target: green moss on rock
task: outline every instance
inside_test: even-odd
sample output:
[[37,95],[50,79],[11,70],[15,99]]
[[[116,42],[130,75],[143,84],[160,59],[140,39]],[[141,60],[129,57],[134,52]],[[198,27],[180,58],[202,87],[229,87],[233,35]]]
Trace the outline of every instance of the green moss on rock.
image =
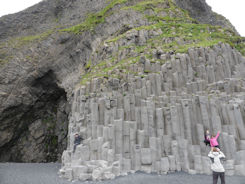
[[88,14],[87,17],[83,23],[79,24],[76,25],[62,30],[61,31],[71,32],[77,34],[79,34],[85,31],[93,31],[95,27],[99,24],[104,22],[106,17],[109,15],[109,11],[115,6],[119,4],[121,4],[127,2],[127,0],[112,0],[104,9],[97,13],[93,14]]
[[[152,51],[155,49],[160,49],[164,52],[184,53],[188,51],[188,49],[198,47],[211,47],[221,42],[229,44],[237,49],[244,54],[245,50],[244,38],[238,36],[232,31],[216,26],[205,24],[201,24],[189,17],[188,12],[177,7],[172,0],[150,0],[137,2],[133,5],[121,8],[122,11],[131,9],[132,10],[142,13],[150,25],[146,25],[129,29],[128,31],[110,38],[104,42],[108,44],[120,43],[120,39],[126,39],[129,32],[145,30],[146,31],[152,31],[160,32],[160,34],[150,39],[148,39],[144,45],[137,45],[134,43],[127,45],[119,46],[118,51],[122,51],[125,49],[131,49],[131,53],[137,53],[137,55],[142,55],[142,54],[152,62],[157,62],[153,57]],[[108,65],[107,61],[103,61],[92,67],[91,67],[91,60],[88,64],[89,71],[82,74],[82,79],[81,84],[83,85],[92,79],[101,77],[108,78],[108,72],[112,74],[114,69],[121,69],[121,72],[130,73],[124,66],[136,63],[139,59],[139,57],[134,57],[126,56],[130,58]],[[109,8],[107,8],[106,11],[100,12],[101,18],[104,18]],[[150,9],[153,13],[149,14],[146,12]],[[84,27],[90,27],[85,25],[89,19],[84,22]],[[85,29],[79,29],[80,31],[75,31],[76,34]],[[164,16],[159,12],[165,12]],[[93,27],[97,24],[92,22]],[[160,63],[164,63],[166,61],[159,61]],[[145,70],[144,73],[151,73]],[[115,3],[120,1],[113,1],[114,5]],[[164,42],[167,38],[168,42]],[[127,1],[121,1],[122,3]]]
[[14,38],[10,40],[9,41],[8,43],[9,47],[14,48],[20,48],[25,45],[26,45],[35,41],[41,41],[47,38],[56,31],[54,30],[56,29],[51,29],[53,30],[49,30],[44,32],[40,34],[25,36]]
[[[110,60],[101,62],[98,64],[92,67],[91,70],[86,73],[82,74],[82,79],[80,83],[81,85],[85,85],[88,82],[95,78],[107,78],[107,80],[110,76],[109,77],[108,72],[110,72],[116,69],[121,69],[125,66],[127,66],[134,63],[138,62],[140,57],[138,56],[136,57],[132,57],[125,59],[122,60],[117,62],[116,63],[115,58],[113,58]],[[109,64],[111,66],[108,66],[108,62],[109,63],[111,63],[114,62],[114,64]],[[114,75],[118,76],[115,74],[114,74]]]

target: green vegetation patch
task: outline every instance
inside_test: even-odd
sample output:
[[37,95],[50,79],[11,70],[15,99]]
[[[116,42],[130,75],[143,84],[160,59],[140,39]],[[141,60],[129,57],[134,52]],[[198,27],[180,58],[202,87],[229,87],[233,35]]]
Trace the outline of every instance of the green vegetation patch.
[[0,67],[1,67],[7,63],[9,62],[9,59],[10,61],[13,57],[14,56],[10,56],[8,53],[7,49],[2,47],[0,47]]
[[[188,12],[179,8],[170,0],[149,0],[138,2],[134,5],[121,8],[121,10],[127,10],[132,9],[142,13],[149,22],[150,25],[147,25],[133,28],[116,36],[104,41],[112,46],[112,45],[122,39],[126,39],[128,32],[145,30],[150,32],[153,31],[160,33],[156,36],[151,34],[151,39],[148,39],[144,45],[137,45],[134,43],[127,45],[119,45],[118,52],[129,48],[133,54],[125,56],[128,58],[117,62],[115,58],[107,61],[103,61],[93,67],[91,59],[85,67],[86,71],[82,75],[81,85],[85,85],[86,83],[94,78],[103,78],[107,79],[110,77],[121,77],[119,75],[126,73],[136,75],[138,74],[129,70],[128,66],[138,62],[140,57],[138,57],[143,55],[152,62],[158,62],[162,64],[167,61],[160,60],[154,57],[152,51],[155,49],[160,49],[164,52],[184,53],[188,51],[188,49],[198,47],[211,47],[221,42],[230,44],[230,45],[238,50],[243,54],[245,54],[245,38],[240,37],[230,30],[221,28],[220,26],[214,26],[206,24],[201,24],[189,17]],[[85,29],[78,29],[79,31],[73,31],[76,33],[86,30],[89,26],[85,24],[89,19],[83,23]],[[100,14],[101,19],[105,17],[105,15],[109,9]],[[154,14],[149,15],[144,11],[149,10],[153,10]],[[94,26],[98,23],[91,21],[93,26]],[[144,70],[145,74],[152,72],[150,71]],[[163,10],[166,13],[160,14]],[[118,75],[118,70],[122,72]],[[94,19],[100,13],[95,15]],[[136,58],[135,54],[136,52],[138,56]]]
[[43,33],[35,35],[24,36],[15,38],[12,39],[7,42],[7,47],[12,48],[19,48],[30,43],[33,43],[35,41],[41,41],[47,38],[53,33],[56,31],[53,29],[51,30],[49,30]]
[[106,17],[109,15],[109,11],[115,6],[119,4],[125,3],[128,1],[126,0],[112,0],[103,10],[97,13],[93,14],[88,14],[88,15],[84,22],[80,24],[74,26],[61,30],[62,31],[71,32],[77,34],[79,34],[85,31],[93,31],[95,27],[99,24],[104,22]]
[[[139,46],[131,45],[127,46],[127,48],[133,48],[137,53],[141,53],[147,50],[149,51],[156,48],[160,47],[163,51],[168,52],[172,51],[173,52],[180,53],[187,52],[189,48],[194,47],[207,47],[212,46],[220,42],[227,43],[234,47],[242,53],[244,54],[245,50],[245,44],[244,42],[245,38],[238,36],[233,32],[227,29],[223,29],[218,26],[214,26],[206,24],[185,23],[180,23],[174,22],[159,22],[155,24],[144,26],[137,27],[128,31],[137,30],[137,31],[144,30],[154,30],[156,31],[160,29],[163,33],[150,39],[146,41],[148,42],[143,46]],[[110,39],[106,41],[107,43],[114,42],[118,41],[120,39],[124,39],[127,33],[127,32],[123,34]],[[166,43],[166,39],[168,42]]]
[[237,42],[238,43],[234,44],[234,46],[243,56],[245,56],[245,38],[243,37],[244,38],[239,37],[237,40]]
[[92,67],[91,68],[87,73],[83,74],[82,75],[81,85],[84,85],[89,81],[95,78],[105,78],[114,77],[112,76],[116,77],[116,74],[108,75],[108,72],[110,72],[116,69],[126,69],[126,65],[127,66],[131,64],[136,63],[139,61],[140,57],[138,56],[136,57],[132,57],[125,59],[122,60],[118,62],[116,62],[115,58],[111,58],[110,60],[101,62],[98,64]]
[[39,40],[40,41],[46,38],[51,35],[54,31],[55,30],[50,30],[48,31],[37,35],[33,35],[22,37],[17,38],[18,41],[22,44],[26,44],[26,43]]
[[86,70],[90,69],[90,68],[92,64],[92,60],[90,59],[88,63],[86,64],[85,68]]
[[167,0],[149,0],[147,1],[142,1],[132,6],[124,7],[123,6],[122,10],[134,9],[132,10],[138,11],[143,13],[145,11],[150,9],[157,13],[163,9],[158,8],[160,4],[168,2]]
[[[180,21],[184,22],[191,21],[195,21],[189,15],[187,11],[180,8],[173,3],[172,0],[150,0],[146,1],[142,1],[132,6],[123,7],[122,10],[125,10],[132,9],[139,12],[144,13],[146,18],[150,21]],[[154,13],[154,15],[149,15],[145,14],[146,9],[147,10],[152,10]],[[162,12],[163,12],[168,15],[166,16],[160,16],[158,15]]]
[[0,59],[0,67],[4,65],[4,64],[8,62],[8,59]]

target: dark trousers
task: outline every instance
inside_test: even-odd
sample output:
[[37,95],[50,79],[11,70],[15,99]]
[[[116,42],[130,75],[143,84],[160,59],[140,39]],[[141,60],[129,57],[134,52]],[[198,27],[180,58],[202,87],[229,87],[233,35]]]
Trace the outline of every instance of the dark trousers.
[[223,172],[213,172],[213,184],[217,184],[218,180],[218,178],[219,176],[221,180],[221,184],[225,184],[225,173]]
[[75,154],[76,146],[80,144],[76,143],[75,142],[73,149],[73,154],[74,152]]

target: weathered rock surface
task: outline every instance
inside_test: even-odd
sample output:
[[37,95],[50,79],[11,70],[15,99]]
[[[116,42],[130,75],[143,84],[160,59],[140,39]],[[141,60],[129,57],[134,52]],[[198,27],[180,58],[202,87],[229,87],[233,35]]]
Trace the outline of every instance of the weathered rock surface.
[[[170,52],[153,47],[147,53],[153,60],[145,56],[146,51],[137,52],[130,46],[135,45],[139,50],[147,44],[149,40],[165,33],[161,29],[139,30],[133,28],[152,25],[150,17],[160,15],[163,23],[167,21],[185,15],[180,9],[172,10],[172,4],[166,1],[147,6],[144,11],[131,8],[124,8],[132,6],[140,1],[131,1],[115,4],[109,10],[103,21],[86,29],[78,35],[62,29],[86,21],[86,15],[104,10],[111,4],[106,0],[93,1],[87,0],[77,0],[73,1],[59,0],[42,1],[37,5],[17,14],[6,16],[0,18],[0,151],[0,161],[37,162],[46,162],[59,160],[63,151],[67,147],[63,154],[64,167],[61,173],[68,179],[94,180],[107,179],[136,170],[164,173],[169,171],[184,170],[189,172],[206,173],[210,172],[206,167],[208,162],[201,143],[203,130],[209,128],[214,131],[222,130],[222,140],[226,140],[230,143],[235,143],[231,150],[225,147],[229,158],[230,173],[242,174],[243,163],[239,161],[244,149],[244,80],[244,59],[235,49],[225,44],[216,45],[213,49],[209,48],[190,49],[188,54],[175,54],[175,45]],[[86,79],[85,73],[90,71],[94,65],[110,59],[116,62],[105,62],[108,69],[125,59],[130,63],[124,68],[116,68],[108,72],[105,77],[90,77],[81,88],[78,84],[81,79]],[[209,8],[201,9],[192,2],[191,15],[198,20],[198,15],[209,14],[213,19],[213,14]],[[171,45],[172,41],[182,45],[190,44],[189,40],[176,36],[158,39],[162,43]],[[77,148],[75,154],[71,153],[73,146],[73,136],[75,132],[80,132],[85,139],[84,144]],[[177,5],[188,10],[189,2],[184,3],[176,0]],[[219,19],[212,22],[212,24],[227,27],[227,22],[219,24]],[[118,43],[107,39],[112,36],[119,36]],[[128,57],[140,58],[138,62],[133,63]],[[162,10],[169,9],[169,11],[158,11],[158,5]],[[189,158],[198,149],[195,157]],[[65,144],[68,133],[68,145]],[[202,6],[207,6],[202,0]],[[172,25],[173,34],[176,34]],[[192,32],[187,34],[192,37]]]
[[174,0],[177,4],[177,5],[186,10],[190,13],[191,17],[192,17],[202,23],[205,23],[215,25],[220,25],[220,26],[228,28],[236,32],[237,32],[234,26],[224,17],[214,12],[212,12],[211,7],[210,7],[207,5],[205,0]]
[[[153,55],[151,60],[141,56],[138,63],[128,63],[111,71],[111,75],[118,76],[109,80],[97,77],[81,86],[75,89],[69,126],[68,146],[62,157],[63,166],[60,172],[62,176],[70,180],[76,179],[83,180],[93,180],[112,179],[116,176],[123,175],[129,172],[142,171],[149,173],[153,172],[164,173],[179,171],[183,171],[193,174],[199,173],[206,174],[211,174],[210,166],[211,160],[206,156],[211,149],[203,144],[204,136],[204,131],[208,129],[215,134],[220,130],[221,134],[219,139],[220,145],[226,156],[225,168],[228,175],[243,175],[245,163],[244,152],[245,126],[245,83],[244,79],[245,59],[239,52],[232,48],[227,44],[221,43],[210,48],[190,48],[187,53],[167,54],[162,53],[164,56]],[[96,56],[96,62],[109,51],[119,47],[128,42],[138,42],[131,34],[137,35],[137,32],[128,31],[125,35],[130,35],[103,46],[96,52],[101,54]],[[85,140],[78,148],[72,153],[74,136],[78,132]],[[129,52],[121,56],[120,61],[135,54]],[[77,167],[82,167],[82,170],[77,170]],[[151,36],[150,30],[146,35]],[[121,72],[124,68],[127,73]],[[160,31],[153,35],[161,34]]]

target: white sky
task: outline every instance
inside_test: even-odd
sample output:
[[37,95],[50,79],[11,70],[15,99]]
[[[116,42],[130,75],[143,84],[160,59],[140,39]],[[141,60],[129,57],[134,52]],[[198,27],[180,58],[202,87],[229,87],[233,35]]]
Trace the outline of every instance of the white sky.
[[35,4],[38,4],[36,3],[43,1],[41,0],[0,0],[0,16],[4,16],[3,15],[15,13],[23,10]]
[[229,19],[232,24],[241,35],[241,36],[245,36],[245,20],[244,22],[245,14],[245,0],[206,0],[207,3],[211,6],[213,11],[222,15],[228,19]]
[[[243,20],[245,17],[245,9],[244,11],[245,5],[245,0],[206,0],[207,3],[212,7],[213,11],[217,12],[217,13],[221,14],[231,21],[231,22],[242,36],[245,36],[245,21]],[[7,14],[15,13],[19,11],[23,10],[43,0],[0,0],[0,17]]]

